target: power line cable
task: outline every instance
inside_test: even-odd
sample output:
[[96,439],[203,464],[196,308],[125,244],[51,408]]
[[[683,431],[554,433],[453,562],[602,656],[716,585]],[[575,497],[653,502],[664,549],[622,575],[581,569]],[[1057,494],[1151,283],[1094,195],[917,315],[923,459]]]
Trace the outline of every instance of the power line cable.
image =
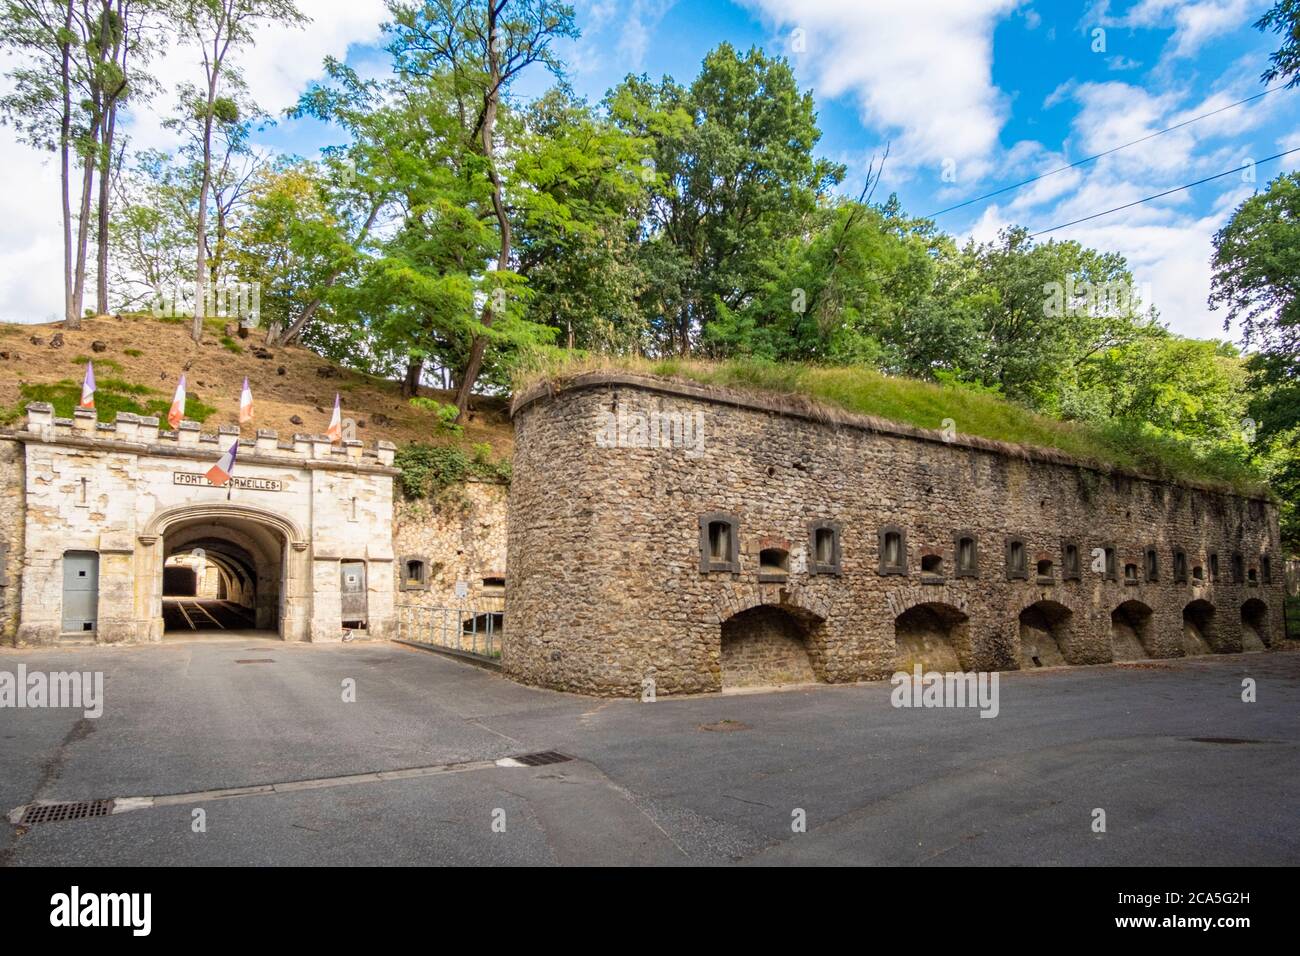
[[1116,152],[1141,143],[1260,98],[1285,87],[1276,86],[1220,108],[1099,153],[1051,170],[1022,181],[942,209],[923,218],[932,219],[938,216],[1019,188],[1064,171],[1075,168]]
[[1027,238],[1033,238],[1143,204],[1150,201],[1203,184],[1300,151],[1299,146],[1254,162],[1248,162],[1236,168],[1161,192],[1157,194],[1135,201],[1030,234]]

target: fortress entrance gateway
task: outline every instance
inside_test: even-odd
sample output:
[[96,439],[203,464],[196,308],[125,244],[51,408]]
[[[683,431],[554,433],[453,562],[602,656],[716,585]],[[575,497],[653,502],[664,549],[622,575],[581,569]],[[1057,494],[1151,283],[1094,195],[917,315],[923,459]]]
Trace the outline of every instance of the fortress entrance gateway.
[[33,404],[28,408],[28,427],[14,437],[23,445],[25,516],[19,640],[39,644],[78,639],[106,643],[151,641],[202,634],[257,631],[289,641],[336,641],[361,626],[371,637],[385,637],[392,620],[392,444],[383,441],[369,451],[353,440],[336,446],[323,436],[296,435],[284,443],[270,430],[241,441],[235,478],[229,486],[213,487],[204,474],[237,431],[226,425],[220,435],[202,436],[196,423],[184,421],[177,432],[160,432],[157,420],[119,413],[114,425],[98,424],[89,410],[71,420],[55,419],[49,405]]

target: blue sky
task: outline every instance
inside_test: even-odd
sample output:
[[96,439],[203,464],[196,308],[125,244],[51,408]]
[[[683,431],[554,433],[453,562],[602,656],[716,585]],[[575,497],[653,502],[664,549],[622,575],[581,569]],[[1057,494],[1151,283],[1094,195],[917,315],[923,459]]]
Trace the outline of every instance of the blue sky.
[[[628,72],[665,73],[689,83],[706,51],[724,40],[742,49],[756,44],[789,57],[800,82],[816,96],[823,133],[820,153],[849,165],[845,191],[856,193],[869,158],[891,145],[881,193],[896,191],[908,212],[925,215],[1204,113],[1263,90],[1258,78],[1278,40],[1249,26],[1270,4],[1264,0],[1144,0],[1078,3],[998,0],[575,0],[581,39],[560,45],[574,89],[595,102]],[[1300,90],[1281,91],[1066,173],[941,216],[938,224],[960,238],[990,239],[1009,223],[1042,230],[1300,145]],[[1176,332],[1223,338],[1222,317],[1206,309],[1212,236],[1239,202],[1283,171],[1300,168],[1300,153],[1258,168],[1254,182],[1235,176],[1053,234],[1127,255],[1139,287]],[[314,24],[305,31],[270,31],[244,59],[253,93],[267,110],[281,110],[318,71],[326,52],[374,73],[387,70],[377,25],[384,18],[381,0],[303,0]],[[51,267],[20,233],[37,200],[0,197],[0,269],[0,313],[55,311],[58,297],[57,226]],[[286,122],[258,137],[266,148],[308,154],[336,137],[318,124]],[[130,127],[139,145],[166,144],[153,116],[140,115]],[[538,67],[514,92],[525,97],[544,88],[550,79]],[[180,50],[169,57],[179,75],[193,69]],[[55,191],[41,217],[48,229],[58,211]],[[47,296],[30,279],[52,269]],[[0,162],[11,158],[15,144],[0,142]]]

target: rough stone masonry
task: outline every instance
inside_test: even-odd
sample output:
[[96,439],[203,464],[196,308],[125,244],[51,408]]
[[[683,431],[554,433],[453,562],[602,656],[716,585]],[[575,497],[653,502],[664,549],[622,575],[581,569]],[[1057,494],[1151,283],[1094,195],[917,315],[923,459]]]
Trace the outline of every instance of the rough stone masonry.
[[[1092,466],[1051,451],[1021,448],[961,435],[929,431],[796,403],[618,373],[594,373],[557,388],[545,383],[515,397],[516,453],[508,516],[505,673],[524,682],[600,696],[713,692],[726,685],[807,679],[834,682],[884,678],[899,668],[1008,669],[1281,648],[1283,593],[1277,508],[1274,502]],[[699,423],[699,434],[673,423]]]

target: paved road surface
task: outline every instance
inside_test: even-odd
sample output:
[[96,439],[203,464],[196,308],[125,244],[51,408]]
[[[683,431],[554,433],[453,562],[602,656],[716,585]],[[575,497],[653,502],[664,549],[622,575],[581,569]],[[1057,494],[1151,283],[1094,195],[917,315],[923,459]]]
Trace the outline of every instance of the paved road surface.
[[[641,702],[596,700],[520,687],[475,666],[394,644],[290,645],[254,636],[212,636],[148,647],[0,651],[0,671],[99,670],[105,675],[105,712],[96,720],[71,710],[0,710],[0,813],[34,801],[182,795],[171,804],[87,820],[16,828],[0,821],[0,864],[483,864],[500,863],[1225,864],[1300,863],[1300,653],[1286,652],[1001,675],[999,716],[983,720],[975,710],[895,709],[886,683]],[[498,758],[558,749],[575,760],[532,768],[495,765]],[[246,796],[186,795],[222,788],[297,783]],[[1246,676],[1257,681],[1257,703],[1240,699]],[[1106,811],[1106,833],[1092,830],[1095,809]],[[797,810],[806,817],[806,833],[791,832]],[[206,832],[194,832],[195,810],[202,810]],[[343,701],[346,682],[355,682],[355,702]]]

